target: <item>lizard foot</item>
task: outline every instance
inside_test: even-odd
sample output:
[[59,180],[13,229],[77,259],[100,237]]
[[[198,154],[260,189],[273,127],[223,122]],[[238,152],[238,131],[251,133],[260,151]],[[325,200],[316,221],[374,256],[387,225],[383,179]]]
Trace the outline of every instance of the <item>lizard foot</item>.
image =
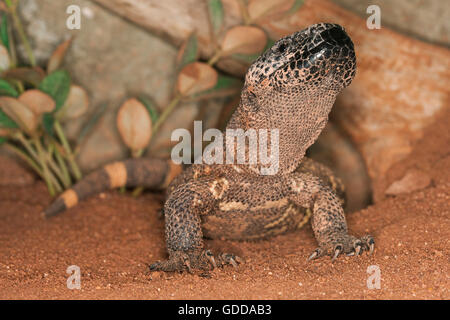
[[223,253],[215,257],[210,250],[197,250],[192,252],[188,252],[176,251],[171,254],[168,260],[155,262],[149,266],[151,271],[163,271],[167,272],[180,271],[188,270],[191,274],[194,270],[209,270],[229,264],[233,265],[235,267],[243,261],[239,257],[232,254]]
[[353,236],[348,235],[344,235],[335,240],[330,241],[326,243],[320,245],[310,256],[307,260],[313,260],[325,255],[328,255],[332,257],[332,261],[336,260],[340,254],[344,253],[350,256],[356,256],[360,255],[364,251],[368,251],[369,255],[373,253],[374,249],[375,242],[372,236],[368,235],[364,236],[359,239]]
[[235,268],[239,267],[238,266],[238,264],[240,264],[243,262],[241,258],[240,257],[233,254],[225,253],[223,253],[219,255],[217,259],[217,265],[221,267],[227,265],[231,265]]

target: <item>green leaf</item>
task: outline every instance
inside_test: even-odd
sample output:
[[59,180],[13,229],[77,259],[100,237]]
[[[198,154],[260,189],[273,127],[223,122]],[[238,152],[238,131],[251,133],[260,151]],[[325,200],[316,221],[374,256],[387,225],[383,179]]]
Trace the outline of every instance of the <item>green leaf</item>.
[[157,121],[159,117],[159,112],[153,100],[144,96],[139,96],[138,99],[146,108],[149,113],[150,117],[152,121],[152,124],[155,124]]
[[197,35],[193,32],[188,38],[181,48],[179,54],[177,58],[178,62],[178,68],[181,69],[186,65],[190,63],[194,62],[197,60],[198,52],[198,42]]
[[272,39],[268,38],[266,46],[263,51],[263,52],[272,47],[276,41]]
[[1,15],[0,34],[0,38],[1,42],[8,50],[9,52],[10,48],[9,45],[8,26],[8,22],[6,13],[4,13]]
[[84,139],[90,135],[93,129],[94,129],[98,122],[103,116],[108,108],[108,103],[102,103],[97,109],[97,110],[93,115],[88,117],[86,122],[84,123],[82,128],[79,134],[78,135],[76,143],[78,149],[82,142],[83,144]]
[[260,55],[268,49],[272,47],[275,42],[274,40],[270,39],[268,39],[265,47],[262,51],[262,52],[251,55],[248,55],[236,53],[231,55],[234,59],[239,60],[245,62],[249,64],[253,63]]
[[19,95],[19,94],[14,88],[14,87],[9,84],[6,80],[2,79],[0,79],[0,96],[5,96],[18,97]]
[[248,64],[250,64],[254,62],[260,55],[258,52],[258,54],[250,55],[239,54],[235,53],[237,54],[232,54],[231,57],[237,60],[243,61],[244,62]]
[[43,128],[44,128],[46,132],[52,136],[54,136],[54,125],[55,119],[52,113],[45,113],[44,115],[43,113],[42,120]]
[[5,137],[0,137],[0,145],[7,141],[8,139]]
[[221,0],[208,0],[208,6],[209,16],[214,33],[217,34],[220,30],[222,26],[224,16],[224,12],[223,5]]
[[71,80],[69,74],[65,71],[59,70],[52,73],[43,79],[39,86],[40,90],[49,95],[54,99],[56,104],[54,112],[58,111],[64,104],[66,100],[70,90]]
[[241,84],[239,80],[233,77],[223,75],[219,75],[217,83],[214,88],[210,89],[213,91],[227,89],[238,86]]
[[242,86],[242,82],[239,79],[225,75],[219,74],[216,85],[212,88],[199,93],[193,96],[193,100],[204,99],[208,99],[212,98],[228,96],[239,92]]
[[46,75],[44,71],[39,67],[28,68],[26,67],[16,68],[10,69],[3,73],[1,77],[11,80],[16,80],[24,82],[33,86],[34,87],[38,87]]
[[304,2],[304,0],[295,0],[292,6],[287,12],[288,15],[295,13],[303,4]]
[[4,1],[9,9],[11,9],[13,5],[14,4],[10,1],[12,0],[4,0]]
[[5,128],[11,129],[14,128],[18,128],[18,125],[4,112],[0,108],[0,127]]
[[60,69],[60,67],[66,55],[67,51],[70,46],[72,42],[73,38],[72,37],[67,40],[61,43],[52,54],[47,64],[47,73],[51,73],[56,70]]

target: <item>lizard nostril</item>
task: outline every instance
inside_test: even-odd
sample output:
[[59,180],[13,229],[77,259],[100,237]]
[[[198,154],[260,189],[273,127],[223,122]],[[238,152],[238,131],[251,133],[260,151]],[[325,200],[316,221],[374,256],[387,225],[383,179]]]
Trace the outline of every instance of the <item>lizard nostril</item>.
[[342,44],[349,42],[350,40],[348,36],[342,28],[338,27],[334,27],[330,29],[322,32],[321,36],[323,40],[329,43],[333,43]]
[[344,31],[340,28],[339,27],[335,27],[329,30],[329,34],[333,39],[338,40],[345,39],[347,36]]

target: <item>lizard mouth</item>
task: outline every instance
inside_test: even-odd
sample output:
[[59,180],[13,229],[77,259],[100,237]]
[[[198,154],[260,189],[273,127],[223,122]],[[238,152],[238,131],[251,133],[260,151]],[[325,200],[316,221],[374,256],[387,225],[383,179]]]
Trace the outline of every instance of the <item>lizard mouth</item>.
[[321,45],[319,44],[325,43],[330,44],[334,46],[352,46],[352,43],[349,37],[341,26],[337,25],[332,25],[332,27],[330,28],[315,34],[311,43]]
[[[319,32],[315,33],[310,40],[308,40],[307,48],[303,55],[305,56],[309,56],[309,60],[312,62],[317,59],[322,57],[324,55],[328,58],[331,54],[344,53],[344,55],[353,52],[354,48],[353,43],[342,27],[335,25],[329,29]],[[327,51],[330,53],[327,56]]]
[[304,50],[301,59],[303,62],[303,68],[310,69],[310,74],[315,67],[311,66],[317,66],[325,70],[320,71],[321,75],[327,74],[334,77],[340,81],[344,87],[348,86],[352,80],[355,74],[356,64],[356,59],[353,42],[341,26],[334,24],[325,24],[327,28],[320,30],[312,31],[307,39],[306,50]]
[[[280,39],[268,50],[255,61],[250,68],[247,74],[247,78],[251,84],[256,85],[268,78],[274,77],[283,77],[285,75],[294,82],[299,74],[310,74],[311,70],[324,69],[329,75],[333,74],[339,77],[348,79],[353,77],[356,63],[353,42],[342,27],[336,24],[326,23],[319,23],[286,37]],[[348,81],[344,81],[344,86],[348,85]],[[345,62],[349,62],[345,66]]]

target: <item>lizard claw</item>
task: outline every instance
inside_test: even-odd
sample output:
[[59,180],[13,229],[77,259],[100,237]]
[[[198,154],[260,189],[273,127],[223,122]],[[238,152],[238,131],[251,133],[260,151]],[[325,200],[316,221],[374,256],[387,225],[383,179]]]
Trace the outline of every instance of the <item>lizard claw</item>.
[[374,249],[375,242],[372,236],[367,235],[359,239],[355,237],[348,235],[343,235],[336,240],[332,240],[327,243],[323,243],[312,253],[308,259],[308,261],[316,259],[324,255],[329,255],[332,257],[331,260],[333,263],[343,252],[348,256],[359,256],[363,251],[367,251],[369,255],[373,253]]
[[241,258],[233,254],[223,253],[219,256],[220,260],[221,266],[228,264],[230,264],[235,268],[237,268],[238,267],[238,263],[242,263],[242,262]]
[[361,241],[359,241],[355,244],[354,253],[357,256],[359,256],[361,252],[362,245]]
[[361,238],[361,245],[363,246],[365,250],[367,250],[369,255],[371,255],[374,251],[375,242],[372,236],[370,235],[366,235]]
[[335,247],[334,254],[331,260],[332,262],[336,260],[336,259],[340,254],[343,250],[343,249],[342,245],[338,245]]
[[162,261],[158,261],[150,265],[150,271],[162,271],[169,272],[180,271],[187,271],[192,274],[194,269],[207,269],[208,264],[209,260],[205,257],[206,255],[201,253],[203,251],[184,252],[180,251],[176,251],[171,253],[168,260]]
[[224,253],[215,258],[210,250],[197,250],[192,252],[188,252],[176,251],[171,253],[168,260],[164,261],[159,261],[152,264],[149,267],[151,271],[164,271],[168,272],[179,271],[187,271],[192,274],[194,270],[209,270],[229,264],[236,268],[242,261],[238,256],[231,254]]
[[189,273],[192,273],[192,271],[189,260],[187,258],[184,262],[184,264],[187,268]]
[[369,250],[368,254],[371,255],[374,251],[374,247],[375,243],[374,239],[370,236],[366,236],[369,238],[365,239],[368,244],[369,248]]
[[319,248],[317,248],[309,257],[307,260],[310,261],[316,259],[322,255],[322,250]]
[[206,250],[205,253],[206,256],[208,260],[209,260],[213,267],[213,269],[217,268],[217,266],[214,256],[210,250]]

